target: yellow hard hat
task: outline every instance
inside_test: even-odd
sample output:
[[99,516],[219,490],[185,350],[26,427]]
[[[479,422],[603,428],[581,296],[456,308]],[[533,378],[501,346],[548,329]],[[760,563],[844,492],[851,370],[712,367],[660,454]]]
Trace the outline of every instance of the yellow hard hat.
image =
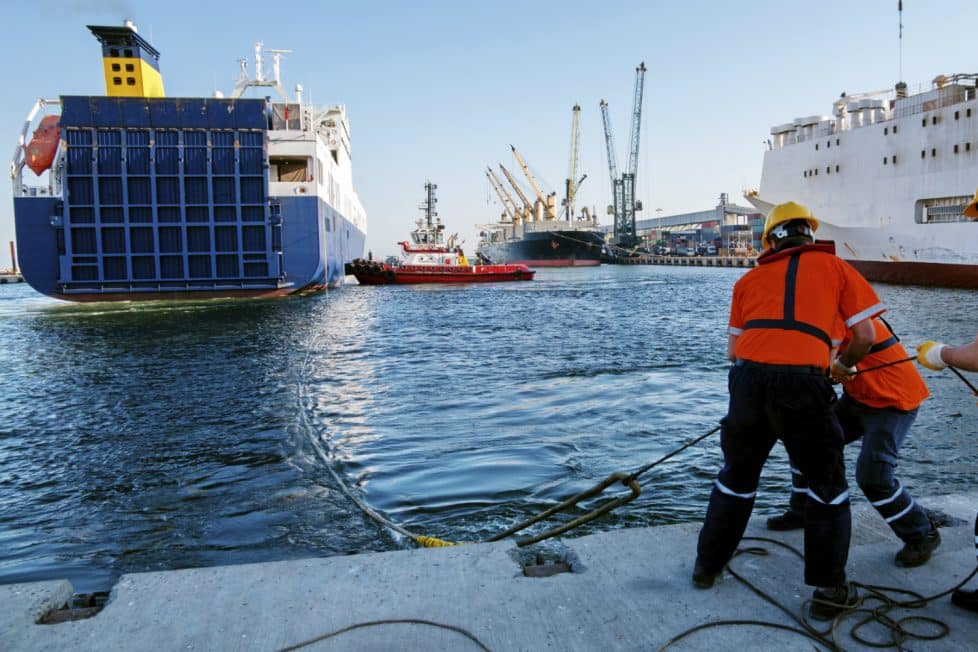
[[971,201],[965,208],[963,212],[963,215],[970,217],[978,218],[978,192],[977,190],[974,197]]
[[813,232],[819,228],[819,222],[812,214],[808,208],[798,203],[789,201],[778,205],[773,208],[767,216],[762,235],[761,240],[762,247],[767,248],[771,246],[768,236],[778,225],[797,219],[805,219],[809,224]]

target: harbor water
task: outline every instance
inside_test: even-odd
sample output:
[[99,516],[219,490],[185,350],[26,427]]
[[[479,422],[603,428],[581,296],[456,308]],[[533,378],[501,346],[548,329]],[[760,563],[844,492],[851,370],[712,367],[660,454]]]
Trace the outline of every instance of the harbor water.
[[[346,492],[409,531],[453,541],[482,541],[619,471],[632,471],[714,428],[726,410],[726,326],[731,287],[746,269],[604,265],[586,269],[540,269],[533,282],[480,285],[345,287],[327,294],[270,301],[212,301],[195,303],[69,304],[41,297],[23,283],[0,288],[0,317],[5,328],[0,357],[0,584],[68,578],[78,592],[107,591],[120,574],[406,548],[415,544],[364,515]],[[932,392],[906,444],[898,475],[912,493],[928,496],[975,489],[977,399],[953,373],[922,370]],[[715,435],[646,473],[640,498],[568,536],[610,529],[700,520],[721,459]],[[877,285],[890,324],[909,348],[928,337],[959,343],[975,338],[974,291]],[[756,512],[772,514],[786,503],[791,483],[780,445],[765,468]]]

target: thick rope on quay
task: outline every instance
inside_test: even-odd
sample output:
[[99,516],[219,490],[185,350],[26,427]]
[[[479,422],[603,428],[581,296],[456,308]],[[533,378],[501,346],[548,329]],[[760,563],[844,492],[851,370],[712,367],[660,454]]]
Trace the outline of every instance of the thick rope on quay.
[[490,652],[489,648],[473,634],[464,628],[423,619],[406,618],[408,619],[387,619],[367,621],[341,628],[281,649],[279,652],[291,652],[356,629],[385,625],[398,624],[417,624],[431,626],[456,632],[464,636],[473,642],[482,650]]
[[[828,629],[821,631],[810,623],[806,615],[812,600],[808,599],[802,603],[800,616],[752,583],[732,568],[733,560],[725,567],[731,575],[764,600],[787,615],[797,626],[759,620],[721,620],[709,622],[685,630],[662,645],[659,650],[664,650],[700,630],[729,626],[749,626],[771,628],[796,633],[834,652],[846,649],[838,640],[838,633],[846,619],[856,614],[864,616],[849,629],[850,637],[863,645],[880,649],[909,650],[905,645],[908,640],[927,641],[939,640],[951,634],[951,627],[940,619],[928,616],[910,615],[897,618],[890,615],[894,609],[920,609],[964,586],[978,573],[978,567],[953,587],[934,595],[926,597],[912,590],[895,587],[887,587],[852,581],[850,585],[865,590],[855,606],[848,607],[834,619]],[[803,561],[804,555],[790,544],[774,539],[762,537],[744,537],[742,541],[758,541],[776,545],[786,549]],[[874,624],[889,635],[889,640],[872,640],[862,634],[862,630]],[[743,554],[765,556],[771,554],[766,548],[758,546],[737,549],[734,559]],[[922,631],[908,625],[921,624],[932,627],[932,631]],[[889,592],[912,597],[908,600],[901,600],[886,594]]]

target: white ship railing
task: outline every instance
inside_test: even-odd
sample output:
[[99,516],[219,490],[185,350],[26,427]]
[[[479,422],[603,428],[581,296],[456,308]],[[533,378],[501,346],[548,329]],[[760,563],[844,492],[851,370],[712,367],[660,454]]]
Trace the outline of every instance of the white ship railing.
[[[767,141],[769,149],[779,149],[786,146],[815,140],[844,132],[936,110],[975,100],[978,96],[978,74],[956,74],[937,78],[928,86],[921,84],[918,89],[899,97],[895,89],[859,94],[842,98],[836,102],[836,115],[806,118],[802,125],[796,120],[793,127],[791,123],[772,128],[772,140]],[[840,103],[870,98],[878,101],[878,106],[861,108],[851,112],[840,108]]]

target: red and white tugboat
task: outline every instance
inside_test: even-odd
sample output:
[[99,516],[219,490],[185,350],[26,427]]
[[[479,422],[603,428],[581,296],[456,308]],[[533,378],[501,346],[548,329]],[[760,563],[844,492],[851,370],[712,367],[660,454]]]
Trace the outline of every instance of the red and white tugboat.
[[434,190],[437,186],[429,182],[425,184],[426,200],[423,205],[424,216],[417,219],[415,228],[411,233],[411,242],[405,241],[397,243],[401,246],[403,260],[397,264],[383,263],[358,259],[348,265],[347,270],[362,285],[418,284],[423,283],[472,283],[531,280],[536,272],[524,264],[471,264],[456,241],[457,235],[453,235],[445,242],[444,227],[434,208],[436,201]]

